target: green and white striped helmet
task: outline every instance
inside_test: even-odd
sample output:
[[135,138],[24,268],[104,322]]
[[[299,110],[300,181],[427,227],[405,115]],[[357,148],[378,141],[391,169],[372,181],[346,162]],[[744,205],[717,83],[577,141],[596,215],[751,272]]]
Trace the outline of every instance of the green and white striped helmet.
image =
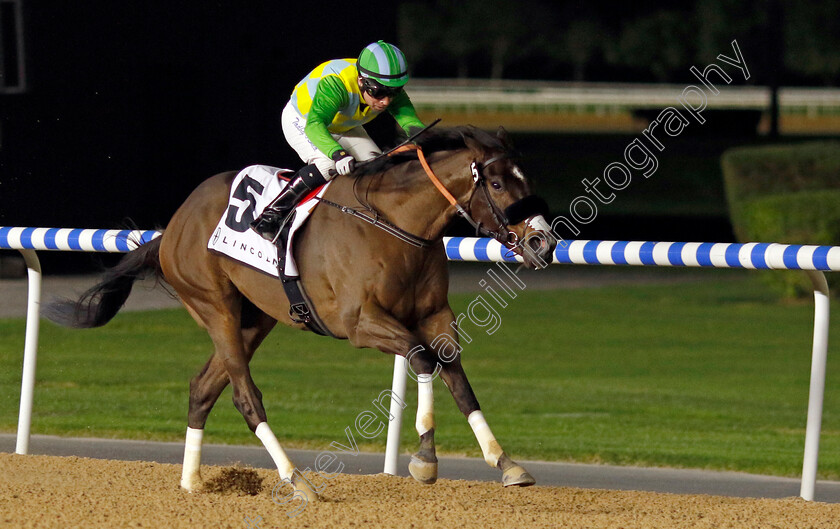
[[408,82],[409,78],[405,56],[396,46],[380,40],[364,48],[358,58],[357,66],[360,77],[373,79],[386,87],[402,87]]

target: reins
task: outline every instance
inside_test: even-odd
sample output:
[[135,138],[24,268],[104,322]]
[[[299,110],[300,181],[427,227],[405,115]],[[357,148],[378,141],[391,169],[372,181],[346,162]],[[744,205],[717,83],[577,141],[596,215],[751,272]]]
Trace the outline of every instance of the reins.
[[[492,199],[488,191],[483,171],[489,165],[506,157],[506,154],[499,154],[481,163],[474,161],[470,163],[470,169],[476,186],[483,189],[488,206],[490,207],[495,219],[499,224],[499,231],[492,231],[485,228],[473,219],[471,215],[462,207],[434,173],[427,161],[421,148],[417,145],[404,145],[394,151],[395,153],[416,150],[419,160],[428,177],[439,191],[455,208],[458,214],[463,218],[476,230],[476,234],[488,236],[500,241],[515,244],[515,240],[511,241],[510,236],[514,234],[505,228],[506,217]],[[506,236],[502,235],[501,230],[507,232]]]
[[[491,231],[476,222],[445,186],[436,175],[429,164],[422,149],[418,145],[405,143],[387,152],[387,156],[405,152],[416,151],[419,161],[427,176],[436,188],[456,210],[457,214],[463,218],[476,230],[476,234],[493,237],[503,243],[513,244],[517,241],[511,241],[510,236],[515,234],[505,228],[505,215],[494,202],[490,196],[482,170],[491,164],[504,158],[504,154],[495,156],[480,164],[475,161],[471,162],[470,167],[476,187],[483,187],[486,199],[495,219],[499,224],[500,231]],[[373,215],[364,213],[354,208],[335,203],[323,198],[318,199],[322,202],[342,212],[367,222],[406,243],[419,248],[427,248],[433,245],[436,241],[426,239],[410,233],[381,218],[381,214],[370,205],[360,199],[356,193],[357,200]],[[502,230],[506,232],[506,236],[502,234]]]
[[379,212],[371,208],[367,208],[375,214],[372,216],[350,207],[338,204],[323,198],[319,198],[320,202],[338,209],[340,211],[369,223],[402,241],[415,247],[422,248],[427,248],[433,245],[435,241],[419,237],[403,230],[389,222],[381,218]]

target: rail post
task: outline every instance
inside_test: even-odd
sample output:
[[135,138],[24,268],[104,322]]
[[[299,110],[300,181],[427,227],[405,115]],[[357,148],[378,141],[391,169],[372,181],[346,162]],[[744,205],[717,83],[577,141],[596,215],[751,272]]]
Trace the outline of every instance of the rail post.
[[826,278],[822,271],[805,270],[814,285],[815,311],[810,384],[803,465],[800,496],[807,501],[813,501],[815,491],[823,407],[829,330],[829,293]]
[[36,362],[39,334],[42,273],[40,262],[35,251],[31,249],[20,249],[27,267],[28,279],[27,313],[24,350],[19,417],[16,441],[16,454],[28,454],[29,445],[36,367]]

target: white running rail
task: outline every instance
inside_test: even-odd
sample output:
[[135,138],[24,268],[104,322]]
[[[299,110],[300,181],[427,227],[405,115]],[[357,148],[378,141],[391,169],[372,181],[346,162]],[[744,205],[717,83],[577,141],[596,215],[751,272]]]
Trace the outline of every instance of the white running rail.
[[[812,502],[815,490],[825,382],[829,326],[829,302],[825,271],[840,271],[840,246],[791,245],[772,243],[710,243],[631,241],[561,241],[554,253],[553,263],[584,265],[619,265],[804,270],[814,285],[815,311],[811,374],[803,468],[800,496]],[[15,227],[0,227],[0,249],[19,250],[23,255],[28,268],[29,288],[20,410],[16,452],[22,454],[28,452],[38,339],[41,284],[41,270],[36,251],[127,252],[159,236],[160,232],[149,230],[109,230]],[[495,240],[469,237],[446,237],[444,242],[448,259],[452,261],[521,262],[521,258],[513,255]],[[396,418],[389,422],[384,473],[396,474],[403,411],[398,402],[405,402],[407,367],[404,357],[396,356],[392,388],[391,414]]]

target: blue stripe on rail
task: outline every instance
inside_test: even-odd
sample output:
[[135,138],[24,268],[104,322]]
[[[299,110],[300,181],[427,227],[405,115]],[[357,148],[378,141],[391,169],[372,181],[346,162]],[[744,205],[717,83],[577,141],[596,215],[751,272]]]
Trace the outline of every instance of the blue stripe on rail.
[[815,249],[812,259],[815,268],[819,270],[830,270],[827,261],[827,255],[832,246],[820,246]]
[[447,242],[445,249],[448,259],[453,260],[460,260],[462,259],[460,255],[459,248],[460,243],[463,238],[461,237],[451,237]]
[[667,255],[670,264],[674,266],[686,266],[682,258],[681,252],[686,243],[682,242],[673,243],[669,246]]
[[562,244],[558,244],[555,249],[554,256],[558,263],[563,264],[573,264],[570,258],[569,251],[571,244],[569,241],[562,241],[566,243],[565,245]]
[[150,242],[159,236],[163,236],[155,230],[148,230],[143,233],[140,243],[141,245]]
[[639,250],[639,258],[643,265],[650,266],[655,266],[656,264],[653,254],[653,250],[656,244],[657,243],[648,241],[642,244]]
[[93,248],[97,251],[107,251],[104,244],[104,238],[108,230],[103,229],[99,229],[94,232],[92,236],[92,244]]
[[512,250],[506,247],[502,246],[501,251],[501,255],[502,259],[506,262],[510,262],[514,263],[517,262],[517,254]]
[[44,239],[45,247],[51,250],[59,250],[58,246],[56,242],[56,237],[59,231],[59,228],[49,228],[45,234]]
[[122,252],[129,252],[131,249],[129,245],[131,232],[130,230],[121,230],[117,235],[115,241],[117,249]]
[[8,242],[8,234],[11,228],[7,227],[2,227],[0,230],[0,248],[9,248],[10,246]]
[[68,236],[68,246],[73,250],[82,250],[80,242],[80,235],[86,230],[80,229],[73,229]]
[[696,254],[696,259],[698,263],[701,267],[712,267],[714,266],[711,259],[711,250],[715,243],[701,243],[697,249]]
[[487,248],[492,239],[486,238],[482,238],[477,241],[475,247],[474,254],[477,259],[483,261],[489,260],[487,252]]
[[600,264],[597,255],[597,248],[601,245],[603,241],[598,241],[592,240],[587,242],[584,246],[583,253],[583,257],[584,261],[588,264]]
[[769,246],[769,243],[759,243],[754,246],[751,252],[750,257],[751,262],[753,266],[757,269],[770,269],[766,262],[766,251]]
[[618,265],[628,265],[625,255],[625,251],[628,241],[617,241],[613,246],[611,250],[611,257],[614,263]]
[[802,247],[802,245],[790,245],[783,251],[783,263],[786,268],[791,269],[799,269],[802,267],[799,266],[797,256],[799,251]]
[[726,248],[725,255],[725,260],[728,266],[734,268],[744,268],[740,261],[739,254],[742,244],[731,244]]
[[29,249],[33,248],[32,237],[33,232],[34,234],[35,228],[25,228],[21,233],[20,239],[21,245],[25,248],[29,248]]

